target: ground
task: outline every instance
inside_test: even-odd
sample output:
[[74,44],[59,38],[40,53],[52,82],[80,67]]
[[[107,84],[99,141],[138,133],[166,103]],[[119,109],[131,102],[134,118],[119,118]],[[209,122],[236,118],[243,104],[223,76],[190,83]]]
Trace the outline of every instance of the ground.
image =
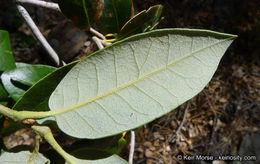
[[[164,7],[163,15],[164,19],[158,28],[165,28],[169,27],[180,28],[195,28],[208,29],[228,33],[235,34],[239,36],[227,51],[222,60],[213,78],[207,86],[199,95],[163,117],[152,122],[147,125],[136,130],[136,144],[134,158],[135,164],[160,164],[183,163],[189,163],[192,161],[179,161],[176,155],[211,155],[215,156],[222,155],[255,155],[260,160],[259,138],[260,134],[260,49],[260,4],[259,0],[232,0],[228,1],[222,0],[200,0],[196,1],[188,0],[148,0],[142,1],[134,0],[136,9],[140,11],[156,4],[162,4]],[[34,18],[41,30],[66,62],[82,58],[87,55],[96,50],[95,44],[91,42],[89,34],[83,34],[66,22],[62,16],[54,12],[34,8],[30,8],[30,12],[34,15]],[[0,27],[7,29],[10,33],[16,61],[31,63],[53,64],[48,59],[38,43],[33,39],[30,32],[24,23],[11,20],[13,19],[17,20],[17,16],[15,13],[7,22],[3,23],[4,14],[0,10]],[[70,35],[78,34],[80,36],[76,43],[66,42],[71,37]],[[122,154],[127,160],[128,147],[123,150]],[[65,53],[69,49],[71,51],[69,56]],[[185,109],[187,112],[186,116],[183,120]],[[69,48],[72,46],[77,47],[72,50]],[[12,5],[7,7],[13,9]],[[178,134],[175,132],[179,128]],[[179,127],[182,122],[183,126]]]

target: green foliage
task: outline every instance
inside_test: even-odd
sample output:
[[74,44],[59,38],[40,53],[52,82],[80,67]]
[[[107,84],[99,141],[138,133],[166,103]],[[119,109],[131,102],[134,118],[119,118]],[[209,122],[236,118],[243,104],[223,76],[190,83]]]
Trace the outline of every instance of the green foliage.
[[145,10],[139,13],[133,17],[134,13],[133,3],[132,0],[78,0],[59,0],[59,5],[63,14],[69,19],[71,20],[74,25],[80,28],[85,30],[89,29],[92,24],[96,23],[100,31],[104,34],[115,37],[111,40],[106,41],[112,42],[120,40],[134,34],[145,32],[149,31],[155,28],[158,23],[159,23],[162,11],[162,5],[156,5],[149,8],[146,12]]
[[[37,133],[35,149],[32,153],[28,151],[21,151],[17,153],[3,152],[0,157],[0,163],[47,164],[51,162],[39,152],[39,135],[47,141],[68,164],[126,164],[128,163],[117,155],[126,143],[124,136],[125,132],[143,125],[169,112],[196,95],[205,87],[212,77],[223,55],[236,36],[232,35],[205,30],[177,29],[166,29],[147,32],[153,29],[159,23],[162,11],[162,5],[156,5],[133,16],[133,7],[132,0],[59,0],[59,5],[63,14],[67,17],[77,26],[85,30],[89,29],[92,24],[96,22],[102,32],[115,37],[113,41],[118,42],[96,52],[82,60],[71,63],[58,69],[43,65],[30,65],[22,63],[15,63],[12,53],[8,33],[0,30],[0,71],[1,75],[0,88],[0,103],[7,105],[11,97],[16,103],[12,109],[0,105],[0,113],[11,119],[8,127],[2,127],[5,117],[0,116],[1,135],[0,140],[0,149],[4,148],[2,137],[10,134],[20,128],[28,127]],[[52,130],[65,133],[70,136],[81,139],[64,150],[55,140]]]
[[123,159],[120,157],[116,155],[112,155],[114,156],[111,156],[107,158],[96,160],[86,160],[78,159],[72,156],[71,157],[72,160],[75,161],[76,164],[128,164],[128,162],[127,162]]
[[114,154],[118,154],[126,143],[126,141],[121,134],[116,136],[114,136],[100,139],[92,140],[82,140],[74,144],[68,148],[68,152],[75,157],[81,159],[95,160],[99,159],[106,158]]
[[48,101],[51,94],[54,90],[61,80],[74,65],[78,63],[78,61],[69,64],[63,67],[57,69],[40,80],[36,83],[23,95],[21,99],[17,101],[13,108],[13,109],[18,110],[26,110],[41,111],[45,111],[49,110]]
[[9,125],[6,127],[2,127],[1,130],[1,136],[4,137],[9,135],[17,131],[18,130],[23,129],[21,128],[25,128],[25,126],[21,124],[11,120],[7,122],[9,122]]
[[55,68],[49,66],[41,65],[30,65],[22,63],[15,63],[14,58],[12,54],[10,42],[9,35],[7,31],[0,30],[0,69],[1,76],[0,85],[0,100],[1,104],[3,104],[7,105],[9,97],[10,97],[15,101],[16,101],[22,96],[25,91],[26,90],[43,77],[54,70]]
[[0,100],[4,100],[4,99],[8,98],[8,94],[6,90],[4,88],[2,84],[2,82],[0,82]]
[[[63,79],[52,94],[49,101],[49,106],[51,110],[66,111],[65,113],[55,116],[59,129],[71,136],[79,138],[100,138],[117,134],[136,128],[161,116],[171,111],[200,92],[206,85],[213,75],[222,56],[235,37],[236,36],[203,30],[177,29],[165,29],[150,32],[130,37],[122,41],[105,48],[84,59],[74,67],[71,70]],[[76,132],[75,129],[82,129]]]
[[16,101],[23,95],[26,90],[39,80],[51,72],[55,70],[55,68],[49,66],[43,65],[35,65],[23,64],[23,65],[18,67],[18,68],[12,70],[6,71],[1,75],[1,79],[4,86],[9,95]]
[[[118,40],[120,40],[134,34],[146,32],[151,30],[155,28],[155,26],[159,23],[162,11],[162,5],[156,5],[152,7],[150,7],[146,12],[145,10],[139,13],[132,18],[125,24],[117,35],[115,35],[115,39]],[[141,22],[143,23],[140,23]]]
[[67,18],[71,20],[74,25],[80,28],[88,30],[93,23],[98,21],[102,13],[102,12],[104,5],[104,1],[102,0],[59,0],[58,3],[60,8],[62,12]]
[[100,30],[103,34],[114,33],[118,33],[126,22],[133,16],[134,12],[134,10],[132,0],[105,0],[104,3],[104,8],[102,12],[102,14],[97,24]]
[[8,71],[13,69],[17,66],[15,66],[15,62],[14,58],[12,54],[11,46],[8,32],[3,30],[0,30],[0,39],[1,37],[0,44],[0,73],[4,71]]

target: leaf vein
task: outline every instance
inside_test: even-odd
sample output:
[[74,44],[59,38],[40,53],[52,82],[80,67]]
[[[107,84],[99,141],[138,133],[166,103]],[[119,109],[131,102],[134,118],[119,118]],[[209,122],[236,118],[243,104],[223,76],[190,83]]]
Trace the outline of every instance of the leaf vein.
[[127,103],[127,104],[130,108],[131,109],[136,112],[143,115],[150,115],[146,113],[143,113],[134,108],[123,96],[117,93],[114,93],[119,97],[126,103]]
[[101,108],[111,119],[112,120],[117,124],[122,125],[126,125],[124,124],[123,124],[117,121],[105,108],[97,101],[95,101],[96,104],[101,107]]
[[152,44],[152,41],[149,37],[150,43],[146,56],[146,57],[144,62],[140,68],[140,70],[141,72],[148,59],[150,55],[150,52]]
[[144,94],[148,97],[149,97],[160,105],[162,108],[163,110],[163,105],[158,101],[151,96],[147,93],[144,91],[139,87],[134,84],[132,85],[135,87]]
[[225,39],[224,39],[209,45],[205,47],[193,52],[193,54],[189,54],[175,61],[174,61],[168,65],[162,67],[138,79],[132,81],[116,88],[106,92],[102,94],[84,101],[80,103],[67,107],[60,109],[55,111],[54,115],[55,115],[70,111],[77,108],[90,103],[105,97],[121,90],[130,86],[132,86],[141,81],[156,74],[165,70],[169,70],[170,67],[175,65],[175,64],[180,62],[190,57],[194,54],[204,50],[208,48],[222,43],[232,39],[233,38],[227,38]]

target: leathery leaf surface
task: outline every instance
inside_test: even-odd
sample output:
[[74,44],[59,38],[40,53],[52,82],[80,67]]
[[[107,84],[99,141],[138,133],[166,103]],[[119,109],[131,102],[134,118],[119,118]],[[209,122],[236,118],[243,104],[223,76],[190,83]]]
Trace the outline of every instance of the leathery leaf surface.
[[178,29],[164,29],[136,35],[103,49],[84,59],[73,68],[64,78],[52,94],[49,101],[50,110],[64,110],[68,112],[56,116],[56,120],[60,129],[69,135],[79,138],[100,138],[113,135],[136,128],[153,120],[171,111],[181,104],[190,99],[200,92],[210,80],[216,70],[221,58],[236,36],[204,30]]

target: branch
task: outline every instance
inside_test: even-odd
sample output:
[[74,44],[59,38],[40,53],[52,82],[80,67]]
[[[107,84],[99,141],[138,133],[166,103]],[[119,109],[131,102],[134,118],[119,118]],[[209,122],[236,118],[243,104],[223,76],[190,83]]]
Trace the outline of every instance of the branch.
[[34,150],[31,155],[28,162],[26,163],[28,164],[32,164],[33,161],[36,157],[39,152],[40,144],[40,136],[38,135],[36,135],[35,140],[35,146]]
[[98,37],[94,36],[93,35],[92,39],[96,44],[99,49],[103,49],[104,47],[102,43],[102,39],[101,41]]
[[70,155],[62,149],[62,147],[58,144],[53,135],[49,127],[47,126],[39,126],[35,125],[31,127],[31,128],[45,139],[59,154],[65,159],[68,164],[76,164],[70,157]]
[[100,39],[105,40],[106,40],[105,36],[94,29],[90,27],[89,31],[93,34],[100,38]]
[[[61,14],[61,11],[58,4],[56,3],[51,2],[47,2],[40,0],[34,1],[36,0],[15,0],[19,3],[23,4],[27,4],[39,7],[41,7],[54,10],[60,12]],[[89,31],[94,35],[103,40],[106,40],[105,36],[94,29],[92,28],[90,28]],[[100,43],[104,46],[102,47],[110,45],[112,43],[107,43],[102,41],[98,41],[98,39],[93,39],[93,40],[97,45],[99,48],[100,50],[101,48]]]
[[17,5],[18,10],[21,15],[27,24],[28,25],[35,36],[45,49],[48,53],[50,55],[51,59],[56,65],[57,66],[59,66],[63,64],[60,60],[59,57],[49,44],[40,31],[32,19],[29,14],[26,10],[25,8],[20,5]]
[[130,145],[129,160],[129,164],[133,164],[133,160],[135,148],[135,131],[131,131],[131,138]]
[[22,4],[26,4],[38,7],[41,7],[54,10],[56,11],[61,12],[61,11],[58,4],[50,2],[46,2],[41,0],[16,0],[16,2]]
[[13,121],[20,122],[26,119],[38,119],[42,118],[49,117],[64,113],[68,112],[69,110],[66,109],[66,108],[62,110],[46,111],[36,112],[38,111],[19,111],[13,110],[0,104],[0,114],[1,114],[13,120]]

